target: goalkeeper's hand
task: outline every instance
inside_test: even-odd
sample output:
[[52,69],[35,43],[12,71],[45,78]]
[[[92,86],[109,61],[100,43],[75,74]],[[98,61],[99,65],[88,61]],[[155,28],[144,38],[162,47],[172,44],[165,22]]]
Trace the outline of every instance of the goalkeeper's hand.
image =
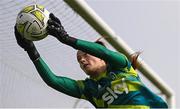
[[14,26],[14,32],[16,40],[18,45],[26,51],[27,51],[28,54],[31,60],[34,61],[40,57],[40,56],[37,50],[36,49],[36,48],[33,42],[29,40],[26,39],[20,35],[20,34],[17,30],[16,26]]
[[49,34],[55,37],[61,42],[68,45],[74,46],[75,43],[77,39],[74,38],[69,36],[67,32],[66,32],[59,19],[55,16],[53,15],[55,14],[50,13],[49,17],[51,18],[48,20],[48,23],[47,30]]

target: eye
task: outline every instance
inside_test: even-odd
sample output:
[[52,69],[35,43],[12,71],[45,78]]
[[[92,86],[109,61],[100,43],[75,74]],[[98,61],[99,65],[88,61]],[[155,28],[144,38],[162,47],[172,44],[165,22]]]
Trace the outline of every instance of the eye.
[[87,52],[84,56],[86,57],[90,57],[91,55],[90,56]]
[[84,56],[87,56],[87,53],[84,53]]
[[78,62],[81,58],[80,56],[77,56],[77,57]]
[[82,58],[86,58],[88,55],[88,54],[83,52],[83,53],[77,55],[77,59],[79,62]]

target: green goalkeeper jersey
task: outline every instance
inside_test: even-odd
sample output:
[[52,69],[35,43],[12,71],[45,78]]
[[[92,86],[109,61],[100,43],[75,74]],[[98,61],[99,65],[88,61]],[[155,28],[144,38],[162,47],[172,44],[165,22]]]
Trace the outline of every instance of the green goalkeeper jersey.
[[105,72],[97,79],[88,78],[84,80],[75,80],[65,77],[60,76],[56,76],[49,68],[47,64],[45,63],[41,57],[37,60],[34,63],[38,72],[42,78],[46,83],[46,84],[54,89],[70,96],[90,101],[95,107],[100,108],[130,108],[135,109],[133,108],[139,109],[139,108],[143,109],[154,108],[167,108],[167,104],[159,97],[153,93],[147,88],[145,86],[141,81],[137,73],[133,68],[128,60],[123,54],[116,52],[110,50],[96,43],[86,41],[78,39],[76,43],[73,46],[74,48],[82,51],[102,59],[108,64],[107,72]]

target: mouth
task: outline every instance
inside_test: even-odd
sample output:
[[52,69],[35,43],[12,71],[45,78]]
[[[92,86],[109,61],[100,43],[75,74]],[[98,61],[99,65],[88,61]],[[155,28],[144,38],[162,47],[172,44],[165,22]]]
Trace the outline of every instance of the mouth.
[[83,64],[83,66],[84,68],[88,67],[89,64]]

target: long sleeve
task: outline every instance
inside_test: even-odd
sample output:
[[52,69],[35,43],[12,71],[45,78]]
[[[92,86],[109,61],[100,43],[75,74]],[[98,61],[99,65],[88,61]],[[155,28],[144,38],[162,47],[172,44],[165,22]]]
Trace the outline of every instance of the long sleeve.
[[57,76],[49,69],[48,65],[44,62],[42,58],[40,57],[39,59],[34,62],[34,64],[39,74],[46,84],[51,87],[61,92],[74,97],[79,98],[80,98],[82,94],[82,90],[80,88],[78,84],[78,81],[76,81],[72,79],[65,77]]
[[125,55],[122,54],[117,52],[112,51],[99,44],[92,42],[82,40],[78,39],[77,40],[75,44],[76,45],[73,45],[74,48],[82,51],[97,57],[102,59],[109,63],[109,64],[115,68],[123,68],[127,66],[128,65],[128,61]]

